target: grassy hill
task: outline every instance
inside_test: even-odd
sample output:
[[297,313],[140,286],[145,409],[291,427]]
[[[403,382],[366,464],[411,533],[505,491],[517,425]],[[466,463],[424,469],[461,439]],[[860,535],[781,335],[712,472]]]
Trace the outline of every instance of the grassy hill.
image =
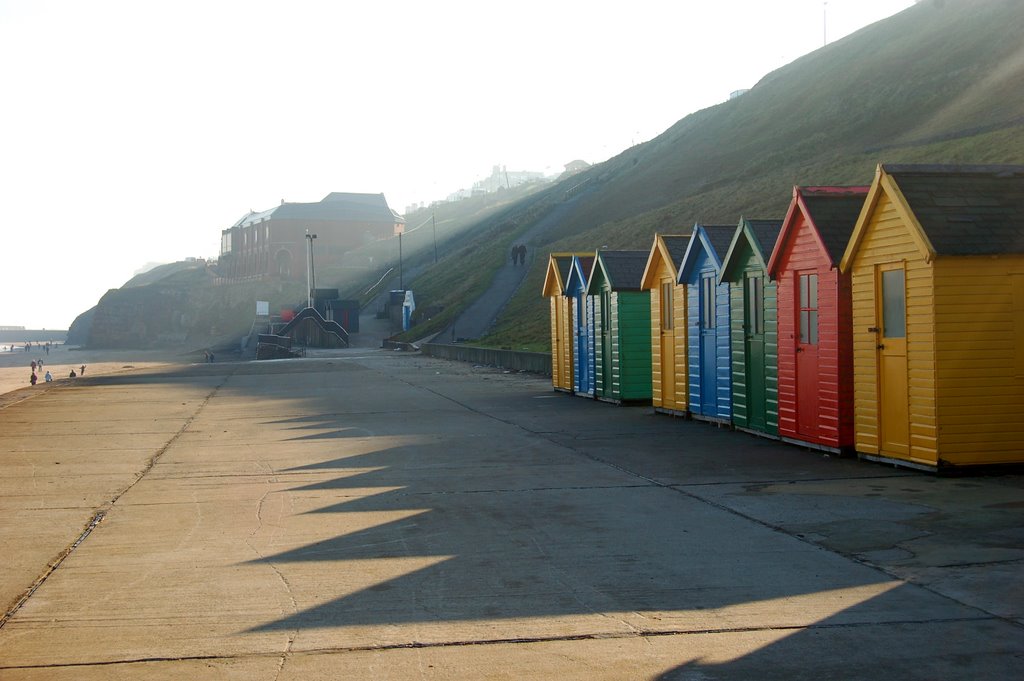
[[[926,0],[898,15],[868,27],[767,75],[746,95],[685,117],[657,138],[627,150],[581,176],[599,187],[540,246],[546,251],[594,250],[598,248],[649,248],[655,232],[672,233],[698,222],[737,222],[741,216],[782,218],[794,184],[868,184],[878,162],[993,163],[1024,163],[1024,11],[1020,0]],[[526,285],[507,306],[494,333],[483,343],[507,347],[547,348],[548,308],[540,293],[544,262],[535,262]]]

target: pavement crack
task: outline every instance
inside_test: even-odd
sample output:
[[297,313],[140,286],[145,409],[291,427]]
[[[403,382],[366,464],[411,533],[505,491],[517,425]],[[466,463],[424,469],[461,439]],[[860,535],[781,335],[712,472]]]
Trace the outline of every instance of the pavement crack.
[[114,505],[150,472],[161,458],[185,432],[209,402],[234,374],[233,370],[224,376],[223,380],[215,386],[173,436],[149,459],[144,467],[132,481],[95,512],[75,541],[59,553],[47,566],[43,572],[0,618],[0,630],[4,627],[61,565],[92,533]]
[[[933,624],[967,624],[991,621],[998,618],[980,616],[976,617],[963,617],[889,620],[881,621],[837,623],[814,623],[806,625],[768,625],[744,627],[690,628],[655,630],[633,628],[629,631],[614,631],[559,635],[429,641],[409,641],[396,643],[312,648],[287,653],[287,656],[390,651],[397,650],[526,644],[560,642],[713,635],[724,634],[790,631],[794,632],[809,631],[867,629],[885,627],[925,626]],[[17,665],[0,665],[0,670],[27,670],[101,667],[131,664],[166,662],[226,660],[281,657],[277,652],[240,654],[129,658],[91,662],[56,663]]]

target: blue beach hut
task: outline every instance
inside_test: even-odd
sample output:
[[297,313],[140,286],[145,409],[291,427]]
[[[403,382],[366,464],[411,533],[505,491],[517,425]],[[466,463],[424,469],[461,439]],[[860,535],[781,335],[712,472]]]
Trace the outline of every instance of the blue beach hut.
[[574,255],[571,262],[569,274],[563,295],[572,299],[572,326],[574,358],[574,376],[573,387],[575,394],[584,397],[595,397],[594,347],[595,340],[594,331],[594,299],[587,295],[588,279],[595,260],[594,256],[584,256]]
[[678,272],[678,283],[687,285],[688,294],[687,317],[688,328],[689,412],[695,418],[729,424],[731,416],[730,284],[726,282],[718,283],[724,257],[728,250],[736,229],[736,225],[708,225],[696,224]]

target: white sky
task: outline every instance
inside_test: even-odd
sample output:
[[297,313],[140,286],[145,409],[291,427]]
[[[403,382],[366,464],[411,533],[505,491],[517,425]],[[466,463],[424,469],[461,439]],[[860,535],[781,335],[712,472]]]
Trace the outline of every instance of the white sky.
[[914,0],[828,0],[737,0],[712,2],[649,0],[610,3],[576,0],[485,2],[266,1],[0,0],[0,324],[62,329],[147,262],[217,255],[220,233],[250,209],[262,210],[287,201],[317,201],[331,191],[382,192],[399,213],[410,203],[439,199],[489,174],[493,165],[557,174],[570,160],[603,161],[635,143],[652,138],[689,113],[723,101],[731,91],[752,86],[767,73],[822,45],[824,9],[830,42],[912,5]]

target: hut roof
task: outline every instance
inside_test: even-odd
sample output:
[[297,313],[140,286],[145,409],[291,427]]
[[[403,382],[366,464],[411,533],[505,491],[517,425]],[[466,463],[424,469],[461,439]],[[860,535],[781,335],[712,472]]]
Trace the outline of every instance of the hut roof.
[[[631,250],[616,250],[614,251],[599,251],[595,268],[599,266],[610,286],[613,291],[640,291],[642,278],[649,255],[647,251]],[[596,281],[597,277],[592,275],[591,279]]]
[[1024,165],[883,165],[882,169],[894,182],[938,255],[990,255],[1010,253],[1024,253]]
[[681,281],[689,276],[690,271],[696,261],[698,250],[708,250],[716,269],[720,269],[737,227],[732,225],[703,225],[698,223],[688,243],[685,255],[677,273],[677,281]]
[[737,265],[738,258],[735,254],[741,240],[747,241],[762,266],[767,269],[769,260],[783,223],[782,219],[752,219],[742,218],[736,228],[723,261],[719,277],[720,281],[727,279],[731,280],[737,274],[733,271]]
[[865,187],[832,188],[828,189],[848,189],[848,192],[826,192],[814,187],[799,188],[800,195],[809,215],[807,216],[817,230],[826,251],[833,263],[838,263],[848,242],[864,203],[865,197],[869,188]]

